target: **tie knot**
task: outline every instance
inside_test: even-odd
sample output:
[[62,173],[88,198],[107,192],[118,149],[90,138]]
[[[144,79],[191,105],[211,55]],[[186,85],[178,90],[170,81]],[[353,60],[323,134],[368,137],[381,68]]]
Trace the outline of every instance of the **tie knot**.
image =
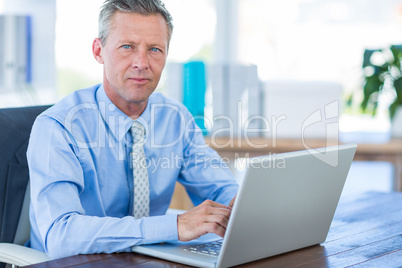
[[133,142],[136,143],[140,142],[143,143],[144,139],[145,130],[143,125],[140,123],[136,121],[135,120],[131,127],[131,133],[133,137]]

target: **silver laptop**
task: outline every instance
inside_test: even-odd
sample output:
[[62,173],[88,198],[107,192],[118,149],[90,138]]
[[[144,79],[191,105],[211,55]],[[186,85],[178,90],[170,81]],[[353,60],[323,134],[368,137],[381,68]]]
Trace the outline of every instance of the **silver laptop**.
[[[134,246],[132,251],[159,258],[198,267],[230,267],[321,243],[325,241],[331,223],[357,146],[353,144],[329,147],[313,150],[302,151],[252,158],[247,161],[245,176],[241,184],[226,232],[224,239],[212,234],[208,234],[198,239],[188,242],[181,242]],[[220,248],[217,253],[215,248]]]

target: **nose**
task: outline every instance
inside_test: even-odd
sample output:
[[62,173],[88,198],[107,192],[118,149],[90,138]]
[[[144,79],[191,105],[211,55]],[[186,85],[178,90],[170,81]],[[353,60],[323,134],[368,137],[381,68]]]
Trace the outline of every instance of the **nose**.
[[147,51],[143,49],[139,49],[133,54],[132,65],[133,68],[139,70],[139,71],[146,70],[149,68],[149,64],[148,55]]

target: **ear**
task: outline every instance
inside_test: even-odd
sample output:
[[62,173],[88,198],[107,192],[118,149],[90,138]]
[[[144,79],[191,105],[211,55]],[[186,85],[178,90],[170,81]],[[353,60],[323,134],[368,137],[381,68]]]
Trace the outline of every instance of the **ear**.
[[101,42],[99,38],[95,38],[93,42],[92,49],[92,50],[94,57],[98,63],[102,64],[104,63],[102,55],[102,46]]

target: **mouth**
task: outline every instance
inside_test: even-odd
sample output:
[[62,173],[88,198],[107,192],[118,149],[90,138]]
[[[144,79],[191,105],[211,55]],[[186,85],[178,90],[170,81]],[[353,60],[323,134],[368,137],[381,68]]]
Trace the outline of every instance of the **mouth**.
[[148,82],[149,80],[148,78],[136,77],[131,77],[133,78],[128,78],[128,80],[132,81],[138,84],[144,84]]

